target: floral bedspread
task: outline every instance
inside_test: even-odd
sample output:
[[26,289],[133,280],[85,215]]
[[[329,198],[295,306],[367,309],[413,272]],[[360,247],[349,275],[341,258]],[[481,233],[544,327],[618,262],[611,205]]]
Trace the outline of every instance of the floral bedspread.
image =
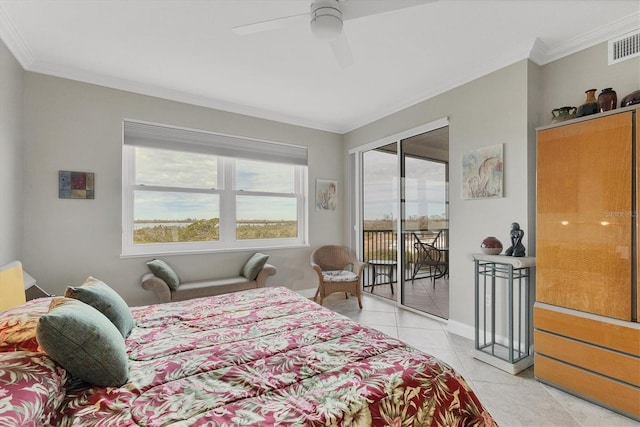
[[287,426],[339,425],[344,426],[494,426],[493,420],[463,379],[446,364],[375,330],[358,324],[285,288],[259,289],[214,297],[132,308],[136,325],[126,342],[130,360],[129,383],[119,388],[98,387],[67,390],[67,398],[59,408],[56,424],[63,426]]

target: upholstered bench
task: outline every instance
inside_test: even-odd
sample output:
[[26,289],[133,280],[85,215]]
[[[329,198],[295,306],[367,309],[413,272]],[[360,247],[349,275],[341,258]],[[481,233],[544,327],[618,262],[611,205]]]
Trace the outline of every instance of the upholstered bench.
[[146,263],[151,272],[144,274],[141,279],[141,284],[144,289],[154,291],[159,297],[161,302],[180,301],[200,297],[217,295],[250,289],[264,287],[268,277],[277,274],[277,269],[273,265],[266,263],[268,256],[261,254],[254,254],[247,262],[238,276],[222,278],[213,278],[193,281],[181,282],[176,273],[162,260],[153,260]]

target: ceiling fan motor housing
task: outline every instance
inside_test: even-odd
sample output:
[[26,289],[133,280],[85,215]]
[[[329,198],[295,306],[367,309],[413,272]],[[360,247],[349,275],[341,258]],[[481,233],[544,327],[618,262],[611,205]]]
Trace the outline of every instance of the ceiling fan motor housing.
[[341,5],[340,0],[314,0],[311,5],[311,19],[310,24],[312,33],[317,37],[324,40],[333,40],[339,37],[342,32],[343,25]]

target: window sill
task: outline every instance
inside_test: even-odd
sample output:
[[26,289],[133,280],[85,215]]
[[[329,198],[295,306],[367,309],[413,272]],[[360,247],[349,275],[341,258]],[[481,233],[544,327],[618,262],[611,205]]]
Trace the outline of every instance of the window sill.
[[307,243],[302,243],[300,244],[265,246],[247,247],[208,249],[197,250],[175,251],[150,251],[143,253],[121,253],[119,258],[136,258],[156,256],[189,255],[194,255],[214,253],[227,253],[248,252],[265,251],[270,250],[293,249],[307,248],[311,245]]

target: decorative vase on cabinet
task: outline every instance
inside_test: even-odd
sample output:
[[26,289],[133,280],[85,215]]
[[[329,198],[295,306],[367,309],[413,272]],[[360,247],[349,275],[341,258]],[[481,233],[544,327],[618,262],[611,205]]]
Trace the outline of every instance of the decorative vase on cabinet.
[[565,107],[560,107],[552,110],[552,119],[551,123],[555,123],[576,118],[576,107],[570,106],[563,106]]
[[597,98],[598,110],[600,112],[610,111],[611,110],[616,109],[617,105],[617,93],[611,88],[604,88]]
[[576,115],[578,117],[582,117],[588,115],[594,114],[598,112],[598,105],[597,100],[595,96],[596,89],[590,89],[585,91],[586,95],[586,99],[584,103],[578,107]]
[[636,90],[622,98],[621,103],[621,108],[637,104],[640,104],[640,90]]

